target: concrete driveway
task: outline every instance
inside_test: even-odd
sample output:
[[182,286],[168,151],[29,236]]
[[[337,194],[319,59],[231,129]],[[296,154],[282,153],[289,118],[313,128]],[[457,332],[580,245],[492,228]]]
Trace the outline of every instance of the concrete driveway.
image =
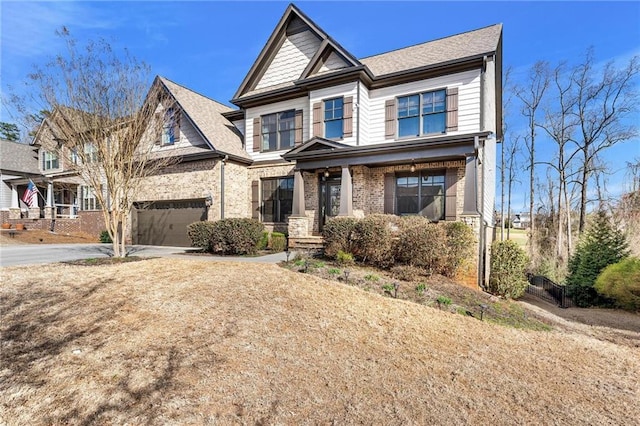
[[[111,255],[112,251],[110,244],[47,244],[40,245],[28,244],[22,245],[14,245],[0,246],[0,266],[7,266],[50,263],[102,257],[107,257]],[[173,247],[147,246],[128,246],[127,248],[130,255],[149,257],[167,256],[172,254],[183,253],[189,250],[189,248]]]
[[[9,266],[52,263],[110,256],[112,252],[111,244],[25,244],[23,245],[14,245],[0,246],[0,267]],[[196,249],[192,248],[136,245],[127,247],[128,255],[146,257],[166,257],[179,256]],[[286,254],[283,252],[263,256],[253,257],[211,256],[194,256],[193,259],[212,261],[233,261],[255,263],[275,263],[286,260]],[[295,257],[295,253],[291,253],[291,258]]]

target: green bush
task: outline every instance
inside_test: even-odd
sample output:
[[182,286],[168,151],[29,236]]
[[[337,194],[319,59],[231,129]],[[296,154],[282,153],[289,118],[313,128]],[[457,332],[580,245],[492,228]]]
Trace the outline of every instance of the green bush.
[[241,218],[232,218],[228,219],[224,219],[213,222],[213,229],[211,235],[210,242],[212,251],[216,253],[229,254],[253,254],[257,252],[258,246],[264,231],[264,225],[255,219]]
[[196,247],[202,248],[205,252],[211,252],[211,237],[214,227],[214,222],[208,221],[200,221],[192,223],[187,226],[187,234],[191,241],[191,246]]
[[352,233],[354,255],[366,263],[372,264],[383,268],[393,265],[395,261],[394,256],[394,229],[397,225],[398,220],[397,216],[389,215],[374,214],[365,217],[357,222]]
[[578,306],[585,307],[597,305],[609,303],[599,295],[593,286],[600,272],[609,265],[617,263],[628,255],[628,245],[623,233],[614,227],[604,212],[598,212],[594,221],[584,234],[569,261],[569,272],[566,282],[568,294]]
[[107,230],[103,230],[100,235],[99,239],[101,243],[112,243],[112,240]]
[[281,252],[285,250],[287,245],[285,234],[277,232],[272,232],[270,241],[269,245],[271,250],[275,252]]
[[325,255],[333,258],[341,251],[349,253],[352,251],[352,233],[358,220],[358,219],[351,217],[336,217],[328,220],[323,229],[323,235],[325,248]]
[[428,219],[420,216],[409,216],[401,218],[400,227],[401,228],[396,246],[396,256],[399,261],[406,264],[424,269],[428,274],[441,273],[445,268],[447,257],[447,241],[445,228],[436,224],[430,223]]
[[268,231],[264,231],[257,246],[258,250],[264,250],[268,247],[269,243],[269,233]]
[[597,278],[594,285],[595,290],[601,295],[614,301],[615,305],[623,309],[635,311],[640,311],[640,259],[629,257],[617,263],[607,266]]
[[504,241],[497,241],[492,244],[491,251],[491,263],[489,285],[489,292],[503,297],[516,299],[523,295],[528,283],[525,274],[525,269],[528,264],[528,259],[524,251],[513,240],[506,240]]
[[473,231],[469,226],[461,222],[443,222],[440,226],[444,227],[446,235],[446,256],[441,273],[446,276],[450,277],[454,277],[460,268],[462,266],[471,259],[472,260],[474,254],[475,238]]
[[336,260],[340,265],[344,266],[348,266],[354,264],[354,259],[352,254],[339,250],[336,256]]

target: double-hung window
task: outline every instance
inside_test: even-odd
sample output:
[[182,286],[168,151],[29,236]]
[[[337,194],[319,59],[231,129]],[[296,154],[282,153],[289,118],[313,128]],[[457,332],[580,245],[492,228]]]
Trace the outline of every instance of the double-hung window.
[[43,170],[47,170],[58,169],[59,167],[59,161],[58,154],[54,152],[47,151],[43,151]]
[[295,110],[286,111],[262,116],[261,119],[262,151],[275,151],[293,147],[295,143]]
[[444,133],[446,128],[446,90],[438,90],[424,93],[400,97],[398,99],[397,117],[398,119],[398,137],[416,136],[439,133]]
[[396,213],[400,215],[421,215],[433,221],[443,220],[445,217],[445,177],[444,173],[435,173],[418,172],[409,174],[400,174],[396,176]]
[[98,201],[94,191],[90,186],[83,185],[80,186],[81,198],[80,196],[81,202],[80,207],[82,211],[91,210],[97,210],[101,209],[100,204]]
[[94,163],[98,161],[98,151],[94,143],[88,143],[84,145],[84,150],[86,161],[89,163]]
[[264,222],[285,222],[287,218],[292,212],[293,188],[293,177],[284,177],[282,178],[262,179],[262,218]]
[[343,107],[344,101],[342,97],[338,98],[330,99],[324,101],[324,114],[325,134],[325,138],[332,139],[338,139],[343,137]]

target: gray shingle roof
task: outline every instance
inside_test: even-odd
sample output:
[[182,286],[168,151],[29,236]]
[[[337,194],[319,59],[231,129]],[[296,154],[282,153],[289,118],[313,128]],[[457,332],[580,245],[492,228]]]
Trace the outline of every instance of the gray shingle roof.
[[31,145],[4,140],[0,140],[0,170],[7,172],[12,172],[30,174],[40,174],[38,160],[38,155],[36,149]]
[[158,77],[161,81],[174,97],[184,112],[216,151],[226,154],[242,158],[251,161],[251,157],[248,154],[242,147],[242,136],[230,121],[225,118],[222,113],[234,110],[233,109],[184,87],[163,77]]
[[403,71],[429,66],[484,54],[496,51],[498,46],[502,29],[502,23],[439,39],[389,52],[360,59],[360,62],[367,66],[376,77]]

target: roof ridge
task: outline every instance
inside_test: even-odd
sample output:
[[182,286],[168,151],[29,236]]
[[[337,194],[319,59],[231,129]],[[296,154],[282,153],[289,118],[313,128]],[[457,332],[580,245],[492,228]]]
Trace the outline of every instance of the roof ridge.
[[214,99],[206,95],[200,93],[194,90],[189,88],[182,84],[176,82],[166,77],[158,75],[158,77],[162,80],[164,80],[173,84],[192,93],[215,103],[231,110],[234,110],[233,107],[226,105],[221,102]]
[[483,30],[493,27],[500,27],[504,24],[500,23],[496,23],[482,27],[442,37],[422,42],[417,43],[407,46],[402,47],[379,53],[359,58],[360,61],[366,59],[368,59],[399,51],[426,44],[431,43],[442,40],[459,36],[466,34]]

